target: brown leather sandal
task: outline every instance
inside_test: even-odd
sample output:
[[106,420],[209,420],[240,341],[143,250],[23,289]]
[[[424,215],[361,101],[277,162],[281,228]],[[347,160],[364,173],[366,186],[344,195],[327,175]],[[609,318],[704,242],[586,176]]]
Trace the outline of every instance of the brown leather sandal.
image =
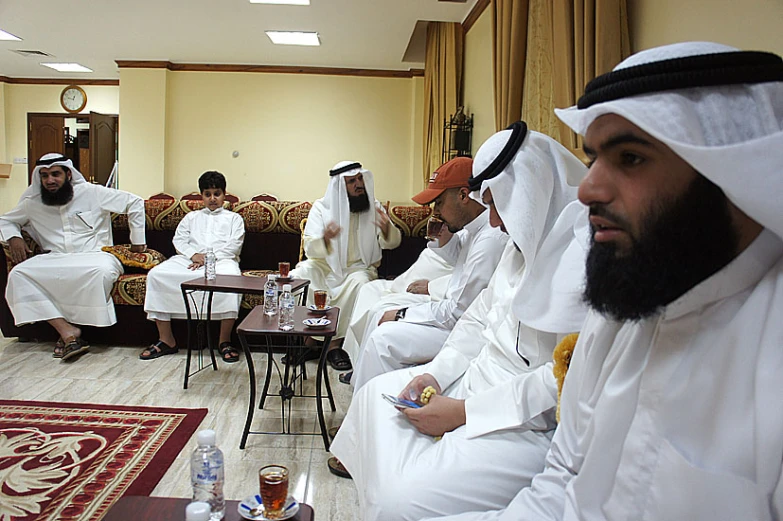
[[72,336],[64,340],[65,346],[63,347],[61,361],[67,361],[83,354],[89,350],[89,344],[85,341],[83,339]]

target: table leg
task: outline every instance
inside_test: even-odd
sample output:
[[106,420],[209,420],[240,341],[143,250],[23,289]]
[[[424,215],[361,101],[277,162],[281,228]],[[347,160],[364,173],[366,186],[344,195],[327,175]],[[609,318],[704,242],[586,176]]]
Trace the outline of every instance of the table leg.
[[213,370],[218,370],[213,346],[210,332],[211,314],[211,310],[214,292],[213,291],[209,291],[207,310],[206,328],[207,344],[210,354],[213,367]]
[[265,335],[264,337],[266,342],[268,359],[266,376],[262,393],[261,399],[259,405],[259,409],[263,409],[268,392],[269,386],[270,384],[273,366],[273,352],[272,339],[270,335]]
[[244,449],[251,426],[255,407],[256,382],[255,375],[254,366],[250,350],[245,335],[241,334],[239,336],[240,341],[247,363],[250,381],[250,394],[247,417],[240,444],[240,449]]
[[184,297],[187,319],[187,354],[184,381],[184,389],[188,389],[188,383],[191,359],[192,345],[191,347],[192,324],[191,310],[189,305],[187,289],[182,289],[183,299]]
[[330,444],[327,430],[325,422],[323,408],[321,392],[321,381],[322,377],[325,372],[326,361],[326,357],[332,336],[328,336],[324,338],[316,377],[316,397],[317,413],[325,450],[328,451]]

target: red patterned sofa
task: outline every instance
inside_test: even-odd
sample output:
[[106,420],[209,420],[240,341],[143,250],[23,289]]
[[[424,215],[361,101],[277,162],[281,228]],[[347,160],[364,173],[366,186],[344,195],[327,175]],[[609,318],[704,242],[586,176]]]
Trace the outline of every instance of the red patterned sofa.
[[[308,202],[284,201],[241,201],[226,203],[227,207],[241,215],[245,222],[246,233],[240,266],[245,276],[262,276],[276,269],[279,261],[288,260],[293,265],[299,260],[301,239],[300,224],[307,216],[312,205]],[[126,268],[126,273],[119,278],[112,291],[118,322],[110,328],[84,327],[84,337],[93,343],[141,346],[154,340],[156,333],[154,324],[146,319],[143,307],[146,285],[146,273],[142,270]],[[403,236],[402,244],[396,250],[384,250],[379,277],[391,278],[405,271],[415,260],[426,243],[424,236],[430,211],[429,207],[411,206],[391,206],[390,211],[392,222],[401,229]],[[172,240],[176,227],[185,214],[202,207],[201,201],[156,196],[145,201],[146,217],[146,237],[148,246],[168,256],[175,255]],[[16,327],[4,297],[0,301],[0,329],[5,337],[18,337],[23,339],[56,340],[54,330],[46,324],[35,324]],[[115,244],[129,243],[127,216],[118,215],[113,218],[113,231]],[[12,267],[5,244],[0,250],[0,272],[0,290],[4,296],[8,273]],[[244,296],[240,319],[256,305],[260,303],[259,297]],[[175,320],[173,327],[179,342],[184,344],[186,337],[184,323]]]

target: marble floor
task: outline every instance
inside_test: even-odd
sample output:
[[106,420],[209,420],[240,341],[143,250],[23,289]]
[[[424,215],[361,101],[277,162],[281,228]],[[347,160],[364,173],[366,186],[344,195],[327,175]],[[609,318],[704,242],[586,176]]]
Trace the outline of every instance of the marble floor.
[[[23,343],[0,336],[0,397],[6,399],[180,407],[191,408],[203,407],[209,410],[200,427],[214,429],[226,462],[226,480],[224,492],[227,499],[240,500],[257,491],[257,469],[271,462],[289,467],[291,494],[314,507],[317,519],[338,521],[359,519],[357,494],[352,481],[334,476],[327,470],[328,455],[319,436],[251,435],[244,450],[238,448],[246,416],[249,386],[245,361],[234,364],[218,363],[218,371],[205,370],[191,378],[187,391],[183,389],[185,352],[151,361],[139,361],[140,348],[93,346],[89,352],[73,363],[63,363],[52,358],[53,343]],[[153,492],[152,496],[189,497],[191,492],[189,465],[189,455],[196,446],[195,433]],[[325,401],[326,425],[337,425],[344,416],[351,397],[350,387],[338,382],[337,373],[330,368],[330,378],[338,411],[332,413]],[[293,430],[317,430],[315,399],[293,399]],[[280,399],[272,397],[263,410],[256,410],[251,430],[266,431],[280,430]],[[307,362],[309,380],[305,382],[304,394],[314,394],[316,362]],[[266,354],[260,352],[252,354],[257,374],[261,369],[260,384],[266,367]],[[270,392],[277,391],[274,379]]]

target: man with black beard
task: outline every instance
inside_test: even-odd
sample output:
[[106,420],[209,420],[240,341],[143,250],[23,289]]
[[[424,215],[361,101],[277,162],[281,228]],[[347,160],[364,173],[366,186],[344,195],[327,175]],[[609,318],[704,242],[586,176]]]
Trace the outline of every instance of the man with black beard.
[[585,299],[591,307],[572,357],[562,393],[561,420],[547,456],[546,469],[503,510],[448,517],[452,520],[561,520],[779,520],[783,514],[783,416],[780,411],[783,382],[783,216],[779,203],[783,182],[783,59],[770,53],[746,52],[715,43],[691,42],[646,50],[625,60],[611,72],[592,81],[575,107],[556,111],[561,119],[582,136],[591,167],[579,190],[579,199],[590,208],[592,247],[588,255]]
[[[356,298],[361,285],[377,278],[377,267],[380,263],[383,249],[394,249],[401,243],[401,233],[391,222],[384,208],[374,197],[374,186],[372,173],[357,162],[344,161],[339,163],[329,172],[330,180],[325,196],[315,201],[309,213],[303,236],[304,249],[307,259],[299,263],[291,273],[291,277],[307,279],[311,281],[307,304],[312,306],[314,291],[327,290],[332,306],[339,306],[340,312],[336,333],[327,359],[336,370],[351,370],[349,355],[339,348],[350,320]],[[314,349],[308,357],[317,358],[318,354]]]
[[[145,251],[145,215],[143,199],[133,194],[88,183],[70,160],[60,154],[46,154],[36,163],[31,183],[14,209],[0,217],[0,239],[8,242],[14,267],[9,274],[6,297],[17,326],[45,320],[61,335],[55,346],[53,357],[68,360],[86,352],[89,346],[81,337],[81,329],[75,324],[105,327],[117,323],[110,293],[114,283],[123,272],[122,266],[116,257],[100,250],[104,246],[112,245],[111,213],[128,214],[132,251]],[[47,254],[28,258],[30,251],[21,236],[22,229],[28,230]]]

